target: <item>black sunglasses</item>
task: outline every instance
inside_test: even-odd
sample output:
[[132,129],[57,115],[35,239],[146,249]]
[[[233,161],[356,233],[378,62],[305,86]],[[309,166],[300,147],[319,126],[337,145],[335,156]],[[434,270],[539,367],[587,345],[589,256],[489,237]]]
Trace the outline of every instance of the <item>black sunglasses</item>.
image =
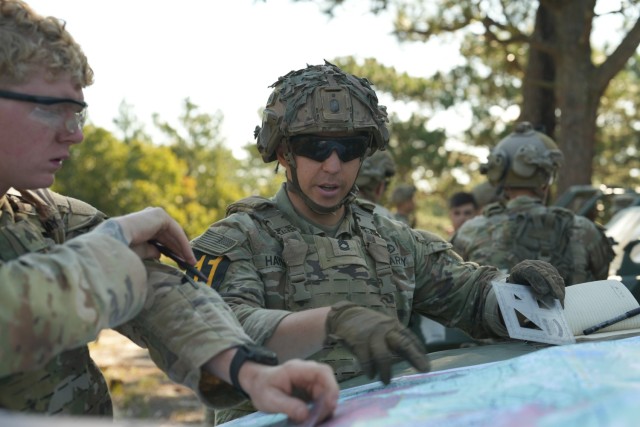
[[18,101],[29,102],[44,105],[51,105],[63,103],[69,103],[77,105],[85,109],[88,107],[88,104],[84,102],[69,98],[62,98],[42,96],[37,96],[2,90],[0,90],[0,98],[8,99]]
[[342,162],[347,162],[364,156],[370,144],[370,137],[361,135],[342,137],[337,137],[306,135],[298,135],[290,138],[290,146],[293,154],[305,157],[318,162],[324,161],[330,157],[334,150]]

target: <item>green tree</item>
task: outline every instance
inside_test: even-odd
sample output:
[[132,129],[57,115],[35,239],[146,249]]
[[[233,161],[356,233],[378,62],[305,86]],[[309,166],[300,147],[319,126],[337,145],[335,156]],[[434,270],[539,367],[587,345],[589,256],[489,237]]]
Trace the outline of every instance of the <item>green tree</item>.
[[145,131],[142,123],[134,113],[134,107],[123,99],[119,106],[118,116],[113,119],[113,123],[122,134],[123,143],[128,143],[134,140],[145,140],[150,142],[151,138]]
[[187,98],[184,102],[184,112],[178,119],[178,126],[172,125],[155,114],[154,123],[165,136],[166,141],[162,141],[180,158],[187,163],[187,176],[193,178],[196,186],[193,200],[212,211],[214,215],[208,218],[210,223],[224,216],[226,205],[247,194],[243,187],[242,171],[243,166],[224,145],[224,140],[220,135],[220,126],[223,120],[223,115],[219,111],[213,114],[200,112],[198,107]]
[[111,216],[121,215],[150,206],[161,206],[181,224],[190,236],[200,233],[209,223],[213,213],[194,201],[196,188],[193,180],[186,175],[186,163],[178,158],[168,147],[158,146],[147,141],[133,140],[126,144],[116,138],[106,130],[88,125],[85,129],[85,141],[71,150],[71,156],[57,175],[53,189],[63,194],[83,200]]
[[277,192],[284,178],[285,177],[277,178],[278,173],[284,175],[284,169],[277,167],[277,162],[265,164],[258,151],[255,144],[248,144],[242,148],[247,152],[248,156],[244,163],[245,167],[240,172],[245,183],[243,188],[246,194],[259,195],[265,197],[270,197]]
[[255,147],[248,148],[253,157],[244,163],[234,157],[229,149],[225,148],[219,130],[223,117],[220,112],[209,114],[200,112],[198,106],[185,99],[183,114],[178,119],[178,126],[173,126],[156,115],[154,119],[165,139],[161,143],[153,142],[137,120],[132,107],[123,102],[115,122],[123,136],[122,141],[106,130],[89,125],[85,127],[85,141],[71,150],[71,156],[57,176],[54,190],[85,201],[113,217],[150,206],[162,206],[184,227],[188,235],[194,237],[202,232],[213,222],[223,217],[228,204],[251,194],[271,195],[277,187],[271,165],[265,165],[255,154]]
[[179,183],[185,170],[185,166],[167,147],[158,147],[146,142],[135,140],[126,145],[104,129],[88,126],[85,130],[84,142],[71,150],[71,156],[56,176],[56,189],[68,195],[84,200],[111,215],[118,215],[145,207],[152,203],[158,203],[170,195],[170,191],[141,192],[132,190],[141,186],[140,182],[151,181],[160,188],[165,187],[169,191]]
[[603,184],[628,188],[637,188],[640,181],[640,154],[638,140],[638,133],[640,129],[640,111],[633,100],[640,99],[640,55],[636,54],[632,57],[627,66],[612,82],[602,99],[601,113],[598,117],[598,139],[600,143],[596,145],[596,161],[594,165],[594,185]]
[[356,75],[365,76],[373,82],[377,92],[387,94],[397,101],[416,104],[420,107],[406,120],[392,112],[389,119],[390,137],[389,148],[397,164],[397,172],[393,182],[408,182],[423,181],[427,183],[431,193],[442,194],[444,198],[456,187],[460,185],[458,181],[462,175],[467,175],[478,169],[479,165],[477,157],[455,148],[446,148],[447,132],[442,128],[428,130],[427,124],[443,105],[454,106],[448,91],[442,89],[442,79],[435,78],[431,79],[413,77],[399,72],[393,67],[382,65],[377,60],[369,58],[360,63],[352,57],[334,59],[335,64]]

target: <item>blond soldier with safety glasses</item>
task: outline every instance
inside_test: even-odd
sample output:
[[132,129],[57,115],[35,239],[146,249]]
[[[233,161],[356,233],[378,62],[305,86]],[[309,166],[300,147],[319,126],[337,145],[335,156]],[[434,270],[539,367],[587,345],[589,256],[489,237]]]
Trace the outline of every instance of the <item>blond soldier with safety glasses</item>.
[[[331,364],[339,383],[364,373],[390,383],[393,362],[404,359],[420,371],[429,370],[424,344],[407,328],[412,313],[422,314],[449,326],[461,328],[476,337],[507,336],[490,282],[506,278],[498,269],[463,262],[446,241],[426,231],[417,230],[376,213],[374,204],[358,201],[356,179],[365,158],[378,150],[384,150],[389,140],[386,109],[380,105],[370,82],[327,62],[290,72],[277,80],[263,113],[262,126],[256,127],[257,148],[265,162],[277,161],[285,170],[286,182],[272,198],[254,197],[238,201],[228,207],[226,218],[214,224],[192,243],[198,267],[207,277],[207,283],[218,290],[236,314],[246,332],[258,343],[276,352],[280,360],[303,357]],[[509,278],[519,283],[531,284],[538,293],[564,299],[564,285],[554,268],[542,261],[516,265]],[[254,410],[249,404],[217,412],[212,422],[220,423]]]
[[157,258],[168,251],[190,266],[196,262],[183,229],[162,208],[152,208],[110,219],[87,203],[47,190],[74,145],[82,141],[87,108],[82,90],[93,82],[93,73],[82,50],[58,19],[38,15],[20,0],[0,0],[0,425],[11,424],[14,411],[58,415],[84,415],[111,416],[113,409],[106,381],[90,357],[87,344],[104,328],[114,328],[148,350],[157,365],[172,379],[191,388],[208,406],[227,407],[250,398],[262,411],[283,412],[298,423],[310,417],[307,401],[316,400],[318,414],[312,415],[317,422],[331,414],[337,405],[338,387],[329,366],[302,360],[287,361],[279,366],[276,354],[252,343],[220,296],[209,288],[195,283],[174,268],[158,263]]
[[33,109],[31,115],[33,119],[45,124],[54,129],[60,129],[64,128],[68,133],[74,133],[82,129],[86,121],[88,104],[86,102],[68,98],[63,98],[43,96],[36,96],[28,94],[9,91],[4,90],[0,90],[0,98],[29,103],[38,104]]

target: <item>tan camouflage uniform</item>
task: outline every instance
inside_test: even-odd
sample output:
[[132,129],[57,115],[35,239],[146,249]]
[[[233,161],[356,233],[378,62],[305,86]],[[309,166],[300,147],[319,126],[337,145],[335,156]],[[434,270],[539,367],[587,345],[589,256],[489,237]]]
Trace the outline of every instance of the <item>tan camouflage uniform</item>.
[[151,261],[145,266],[123,243],[107,235],[84,234],[106,218],[103,214],[85,203],[44,190],[21,193],[11,190],[0,201],[0,281],[3,287],[0,305],[0,408],[16,411],[56,414],[84,414],[107,415],[112,414],[112,406],[105,380],[89,355],[87,342],[94,340],[101,329],[116,327],[141,346],[148,347],[154,361],[172,380],[190,387],[210,405],[220,406],[238,402],[233,392],[210,394],[198,386],[201,380],[200,367],[213,356],[230,347],[250,341],[218,295],[206,287],[196,285],[175,269]]
[[366,198],[362,197],[357,197],[357,202],[363,205],[371,206],[376,214],[383,216],[390,219],[396,219],[394,214],[381,204],[372,201]]
[[614,255],[609,238],[604,233],[602,228],[585,217],[576,215],[571,211],[558,207],[546,207],[538,197],[521,196],[509,201],[506,205],[498,203],[489,205],[483,210],[483,214],[465,222],[452,239],[455,250],[466,260],[488,265],[492,265],[507,271],[523,259],[537,259],[549,262],[557,268],[568,285],[607,278],[609,264]]
[[[327,306],[345,300],[386,313],[407,325],[412,312],[423,314],[449,326],[457,326],[478,337],[495,337],[497,331],[505,332],[500,322],[490,281],[503,276],[496,269],[463,262],[448,243],[436,235],[409,227],[371,212],[357,202],[347,206],[345,218],[335,231],[325,230],[305,221],[293,208],[283,187],[272,200],[255,197],[230,206],[231,215],[213,225],[193,242],[199,269],[209,277],[208,284],[215,287],[234,311],[246,331],[257,343],[262,344],[269,338],[283,318],[292,312]],[[328,345],[310,358],[328,363],[334,368],[338,381],[344,381],[362,373],[354,356],[342,347]],[[223,422],[251,411],[246,405],[234,414],[227,412],[217,414],[217,423]]]

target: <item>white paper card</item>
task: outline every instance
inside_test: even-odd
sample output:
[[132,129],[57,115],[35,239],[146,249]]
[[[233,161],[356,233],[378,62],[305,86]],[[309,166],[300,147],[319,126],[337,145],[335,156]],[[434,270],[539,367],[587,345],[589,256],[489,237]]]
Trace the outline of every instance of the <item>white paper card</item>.
[[505,324],[511,338],[561,345],[576,343],[575,338],[569,327],[559,300],[555,299],[548,302],[536,298],[529,286],[499,282],[492,282]]

